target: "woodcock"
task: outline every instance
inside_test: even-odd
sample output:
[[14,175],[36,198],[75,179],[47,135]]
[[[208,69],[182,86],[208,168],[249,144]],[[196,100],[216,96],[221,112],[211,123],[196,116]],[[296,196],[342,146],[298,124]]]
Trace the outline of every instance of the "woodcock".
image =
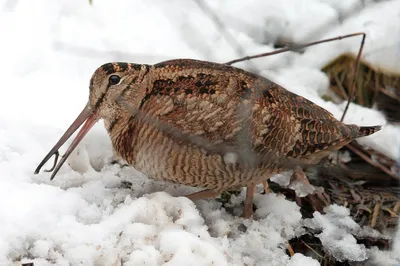
[[67,158],[83,137],[98,120],[102,118],[111,139],[115,153],[137,170],[154,179],[170,181],[186,185],[204,188],[204,190],[187,196],[193,200],[214,197],[226,190],[248,187],[243,216],[248,217],[252,214],[252,195],[255,185],[267,180],[271,175],[298,165],[309,165],[316,164],[323,158],[356,138],[372,134],[379,130],[380,126],[362,127],[355,125],[347,125],[334,118],[332,114],[308,100],[293,93],[265,78],[228,65],[187,59],[176,59],[152,65],[125,63],[107,63],[97,69],[90,80],[90,92],[89,101],[81,113],[36,169],[35,174],[54,155],[58,155],[58,150],[73,133],[85,122],[80,131],[52,173],[52,179]]

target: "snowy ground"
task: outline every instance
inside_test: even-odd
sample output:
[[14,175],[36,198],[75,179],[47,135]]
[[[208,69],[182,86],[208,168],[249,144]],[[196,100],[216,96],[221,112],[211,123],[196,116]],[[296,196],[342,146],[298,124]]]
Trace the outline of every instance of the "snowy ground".
[[[223,36],[210,18],[192,1],[176,0],[122,1],[93,0],[93,7],[86,1],[52,0],[2,0],[0,4],[0,71],[2,78],[0,105],[0,243],[0,265],[16,265],[20,262],[34,262],[35,266],[46,265],[319,265],[317,260],[298,254],[292,257],[286,256],[285,247],[288,240],[303,233],[306,228],[322,229],[321,242],[339,259],[362,260],[369,258],[372,265],[394,265],[400,262],[399,252],[381,252],[356,244],[354,235],[365,233],[348,216],[348,210],[338,206],[330,206],[324,216],[316,212],[313,219],[303,220],[296,204],[274,194],[256,196],[257,220],[245,220],[227,213],[216,200],[192,202],[185,198],[170,196],[186,194],[189,188],[149,180],[132,169],[110,164],[112,153],[108,137],[101,122],[96,125],[55,179],[50,183],[48,172],[33,176],[33,170],[87,102],[89,77],[98,66],[109,61],[125,61],[139,63],[153,63],[172,58],[193,58],[224,62],[241,56]],[[218,15],[248,55],[273,49],[267,44],[280,36],[294,42],[303,42],[365,30],[368,34],[365,49],[366,59],[394,72],[400,72],[400,1],[372,1],[342,0],[262,1],[221,0],[206,2]],[[339,118],[345,106],[323,101],[319,96],[327,90],[328,80],[318,69],[341,51],[357,51],[360,40],[356,38],[309,49],[304,55],[289,53],[237,65],[255,70],[326,108]],[[370,145],[396,158],[400,157],[400,128],[388,125],[381,132],[362,140],[363,144]],[[363,125],[386,124],[384,116],[376,111],[351,105],[346,121]],[[244,192],[231,202],[238,215]],[[133,182],[133,189],[126,188],[123,181]]]

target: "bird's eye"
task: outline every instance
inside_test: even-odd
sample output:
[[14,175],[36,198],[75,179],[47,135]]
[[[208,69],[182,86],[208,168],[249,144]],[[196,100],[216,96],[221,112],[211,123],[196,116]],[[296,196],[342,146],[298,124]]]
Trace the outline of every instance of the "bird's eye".
[[109,78],[109,85],[115,85],[119,84],[119,83],[121,79],[118,75],[111,75]]

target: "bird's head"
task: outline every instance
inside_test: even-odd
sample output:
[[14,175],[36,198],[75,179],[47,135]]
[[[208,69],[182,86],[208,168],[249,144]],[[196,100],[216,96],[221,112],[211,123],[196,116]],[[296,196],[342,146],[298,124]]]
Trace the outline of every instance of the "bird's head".
[[90,81],[90,88],[89,101],[75,120],[55,145],[45,157],[36,169],[35,174],[39,172],[42,166],[54,155],[58,156],[58,150],[82,124],[84,124],[58,164],[54,167],[51,177],[52,180],[56,174],[68,157],[87,133],[100,118],[104,119],[107,128],[116,119],[120,116],[125,114],[129,115],[129,111],[124,108],[124,102],[128,102],[131,107],[139,108],[142,100],[146,94],[146,85],[142,82],[144,77],[149,70],[149,66],[129,63],[114,63],[105,64],[98,68],[94,73]]

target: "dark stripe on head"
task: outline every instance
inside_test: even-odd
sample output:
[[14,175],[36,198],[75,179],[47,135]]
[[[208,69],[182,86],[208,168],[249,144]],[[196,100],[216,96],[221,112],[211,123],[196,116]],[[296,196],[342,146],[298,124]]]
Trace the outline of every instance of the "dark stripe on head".
[[114,65],[113,63],[107,63],[101,66],[101,67],[104,72],[108,75],[113,73],[115,72]]
[[116,69],[118,71],[125,71],[129,68],[128,63],[124,62],[117,62],[116,65],[117,66]]
[[113,62],[111,63],[107,63],[101,66],[102,70],[108,75],[109,75],[116,72],[122,72],[126,71],[131,68],[132,68],[132,64],[124,62]]
[[[110,86],[109,84],[106,89],[105,93],[102,94],[98,100],[95,105],[95,109],[99,108],[101,104],[104,100],[106,93],[107,93]],[[129,90],[131,86],[137,79],[137,77],[135,77],[123,90],[120,95],[121,97]]]
[[105,97],[108,90],[110,86],[110,84],[108,84],[106,89],[104,93],[102,93],[102,94],[97,101],[95,105],[95,109],[98,109],[104,100]]
[[140,64],[132,64],[131,62],[130,67],[133,68],[135,70],[140,71],[142,67],[142,65]]
[[102,93],[98,100],[97,101],[95,105],[95,110],[97,110],[103,101],[106,93]]

